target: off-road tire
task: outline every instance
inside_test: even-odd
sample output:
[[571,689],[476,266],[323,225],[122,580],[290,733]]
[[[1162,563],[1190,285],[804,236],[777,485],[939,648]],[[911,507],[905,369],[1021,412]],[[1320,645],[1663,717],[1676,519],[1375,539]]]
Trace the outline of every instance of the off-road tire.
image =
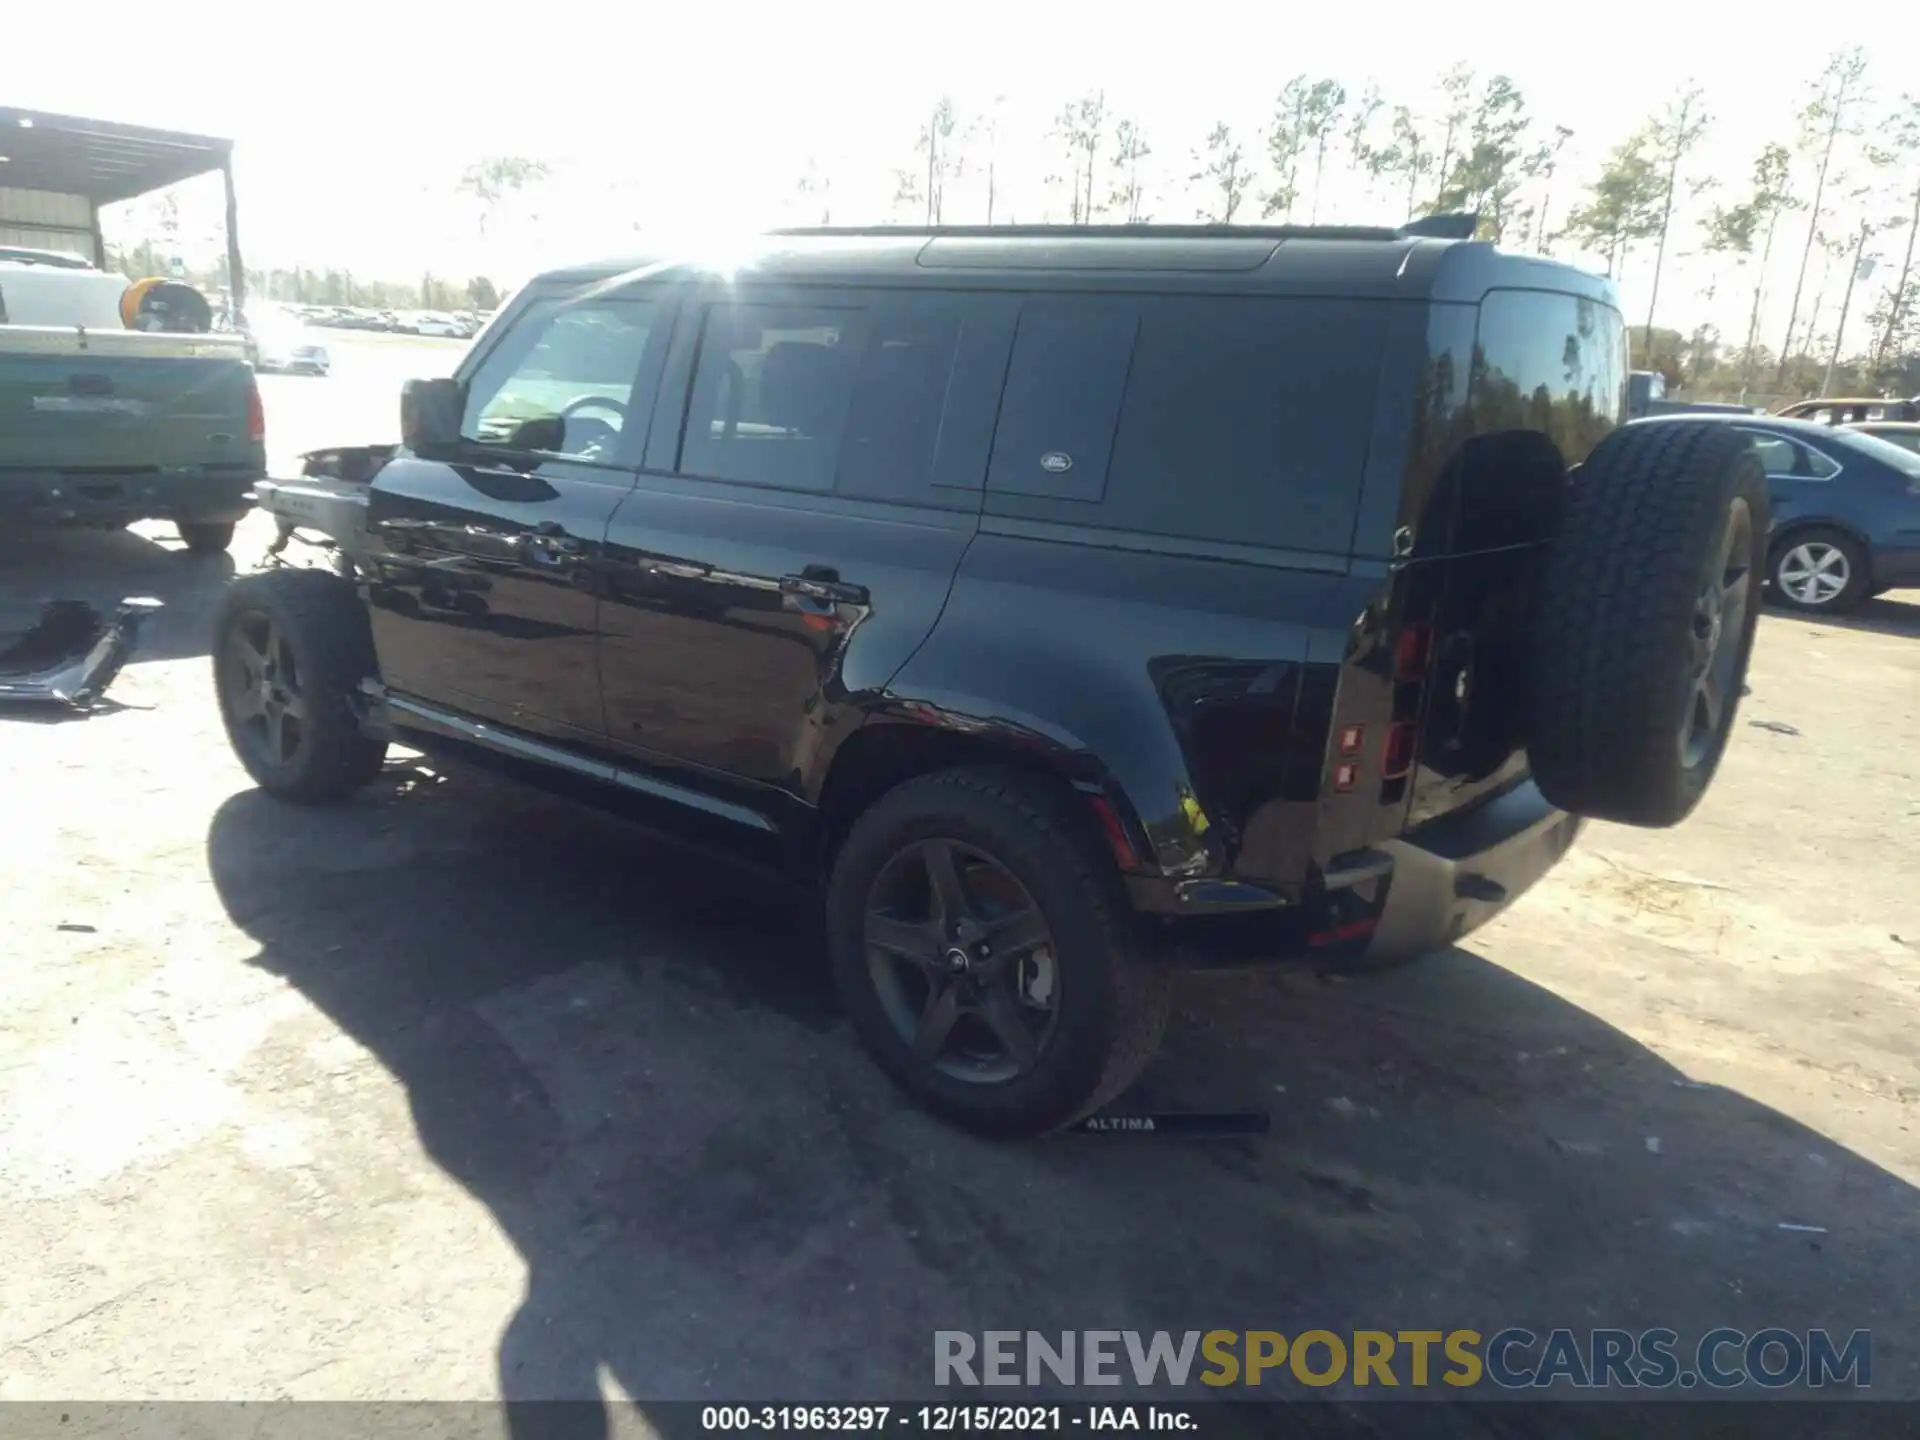
[[[1066,788],[1012,771],[985,767],[947,770],[910,779],[881,797],[856,821],[834,863],[826,900],[828,937],[835,981],[856,1032],[884,1070],[921,1106],[961,1128],[998,1137],[1034,1136],[1062,1128],[1091,1114],[1124,1091],[1153,1057],[1169,1014],[1173,975],[1141,939],[1113,862]],[[1020,880],[1049,924],[1059,977],[1059,1009],[1052,1036],[1032,1071],[997,1084],[967,1083],[920,1062],[883,1010],[866,958],[863,923],[870,890],[886,864],[902,847],[933,838],[952,839],[990,855]]]
[[185,547],[190,553],[202,555],[224,553],[229,549],[235,532],[235,522],[195,522],[181,521],[176,523],[177,532]]
[[[242,577],[228,587],[216,611],[213,632],[214,681],[222,718],[237,756],[260,788],[276,798],[303,804],[329,803],[345,798],[380,775],[388,744],[364,733],[349,700],[361,680],[378,672],[368,615],[352,584],[320,570],[286,569]],[[257,612],[267,616],[293,650],[309,718],[289,764],[267,765],[240,737],[228,703],[227,678],[234,663],[229,642],[242,617]]]
[[[1767,490],[1762,466],[1749,440],[1727,425],[1665,420],[1612,431],[1568,482],[1566,501],[1537,586],[1528,665],[1526,740],[1534,778],[1549,801],[1570,812],[1649,828],[1674,825],[1691,812],[1709,785],[1735,721],[1760,609],[1760,583],[1766,569]],[[1694,700],[1688,678],[1695,602],[1718,565],[1726,529],[1739,501],[1747,506],[1746,600],[1735,634],[1734,669],[1710,747],[1697,763],[1686,764],[1681,737]]]

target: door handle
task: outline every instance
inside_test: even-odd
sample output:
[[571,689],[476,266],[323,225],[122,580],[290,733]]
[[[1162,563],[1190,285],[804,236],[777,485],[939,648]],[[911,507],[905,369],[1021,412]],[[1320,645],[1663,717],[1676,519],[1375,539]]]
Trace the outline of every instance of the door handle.
[[826,604],[867,605],[870,597],[866,587],[840,581],[838,570],[823,566],[807,566],[801,574],[784,576],[778,581],[782,594],[802,597]]

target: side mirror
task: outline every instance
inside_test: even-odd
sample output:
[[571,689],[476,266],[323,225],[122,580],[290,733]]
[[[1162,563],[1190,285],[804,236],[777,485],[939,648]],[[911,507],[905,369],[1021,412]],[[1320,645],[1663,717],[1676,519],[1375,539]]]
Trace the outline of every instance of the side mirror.
[[447,378],[407,380],[403,386],[401,400],[401,439],[407,448],[419,454],[451,448],[458,442],[465,403],[464,387],[455,380]]

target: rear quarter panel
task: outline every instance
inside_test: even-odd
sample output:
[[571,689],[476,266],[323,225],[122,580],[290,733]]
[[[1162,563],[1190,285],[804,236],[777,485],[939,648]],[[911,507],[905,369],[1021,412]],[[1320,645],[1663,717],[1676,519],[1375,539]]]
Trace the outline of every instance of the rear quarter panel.
[[1139,551],[996,532],[984,526],[961,562],[950,601],[932,635],[888,686],[896,705],[928,707],[943,724],[983,732],[1046,754],[1080,780],[1113,788],[1143,826],[1155,867],[1177,876],[1219,873],[1231,866],[1262,809],[1289,800],[1311,807],[1324,753],[1324,726],[1296,726],[1296,710],[1309,670],[1328,681],[1344,653],[1352,617],[1377,582],[1351,579],[1333,557],[1299,556],[1293,566]]

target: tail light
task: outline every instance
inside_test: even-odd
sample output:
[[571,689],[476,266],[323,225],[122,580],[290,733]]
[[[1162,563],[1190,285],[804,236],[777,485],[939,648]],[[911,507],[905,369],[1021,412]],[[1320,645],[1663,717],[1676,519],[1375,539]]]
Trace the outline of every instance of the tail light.
[[1086,799],[1103,831],[1117,865],[1123,872],[1138,869],[1140,865],[1138,855],[1127,835],[1125,826],[1108,798],[1098,794],[1088,794]]
[[1417,747],[1417,726],[1415,722],[1401,721],[1389,727],[1383,754],[1382,778],[1389,781],[1402,778],[1413,770]]
[[1410,623],[1402,629],[1396,646],[1395,657],[1395,681],[1401,683],[1417,682],[1425,678],[1431,651],[1432,627],[1424,623]]
[[257,383],[250,378],[247,391],[247,415],[248,437],[251,441],[263,442],[265,438],[265,419],[263,402]]

